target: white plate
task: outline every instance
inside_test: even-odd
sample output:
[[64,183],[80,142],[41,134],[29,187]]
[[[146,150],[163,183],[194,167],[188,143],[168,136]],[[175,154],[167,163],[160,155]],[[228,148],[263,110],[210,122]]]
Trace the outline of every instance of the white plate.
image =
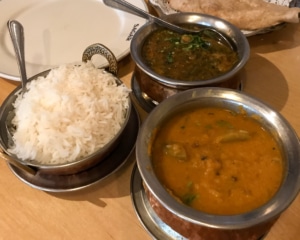
[[[155,8],[159,15],[165,14],[166,15],[178,12],[171,8],[171,7],[168,2],[168,0],[149,0],[150,4]],[[284,25],[282,24],[278,24],[278,25],[268,27],[270,28],[259,29],[254,31],[242,30],[242,31],[247,37],[250,36],[265,33],[279,29]],[[264,0],[264,1],[272,3],[279,5],[292,7],[297,6],[299,7],[300,4],[298,3],[300,0]]]
[[[114,54],[118,60],[129,54],[131,36],[146,22],[146,20],[128,13],[111,8],[107,6],[100,0],[4,0],[0,0],[0,76],[7,79],[19,81],[19,72],[12,44],[7,28],[7,21],[14,19],[19,21],[24,26],[25,50],[25,55],[27,72],[28,78],[47,69],[66,63],[80,63],[83,51],[88,46],[95,43],[100,43],[106,45]],[[148,12],[147,6],[143,0],[127,0],[131,3]],[[107,66],[107,61],[103,58],[97,60],[97,66],[102,67]]]

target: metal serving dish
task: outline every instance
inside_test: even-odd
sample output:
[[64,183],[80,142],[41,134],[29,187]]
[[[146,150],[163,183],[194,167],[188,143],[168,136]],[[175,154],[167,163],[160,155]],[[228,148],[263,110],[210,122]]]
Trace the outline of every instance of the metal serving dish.
[[[130,97],[128,95],[128,108],[126,113],[125,120],[120,130],[104,147],[85,157],[76,161],[62,164],[50,165],[42,164],[36,161],[22,161],[15,156],[8,152],[9,142],[11,138],[7,128],[11,124],[12,116],[11,116],[14,110],[13,104],[17,97],[17,93],[21,91],[21,86],[18,86],[14,91],[10,93],[3,103],[0,110],[0,145],[4,152],[5,157],[13,164],[18,167],[24,170],[31,169],[32,169],[31,173],[36,173],[37,171],[48,174],[58,174],[62,175],[69,174],[74,174],[94,166],[105,158],[118,144],[124,130],[128,123],[128,122],[132,108]],[[111,51],[101,44],[93,44],[85,49],[82,56],[82,61],[84,62],[91,59],[95,54],[99,54],[105,57],[109,63],[108,71],[115,75],[117,74],[117,60]],[[35,79],[40,76],[46,76],[51,71],[48,70],[31,77],[28,81]],[[117,84],[122,84],[122,82],[119,78],[115,77]],[[22,166],[26,167],[23,169]]]
[[[300,186],[300,146],[298,136],[288,122],[279,113],[260,101],[248,95],[235,90],[223,88],[196,88],[179,93],[167,99],[154,108],[143,123],[138,136],[136,146],[136,151],[137,163],[150,204],[153,208],[158,216],[167,224],[183,236],[188,238],[195,234],[201,239],[210,239],[221,240],[228,239],[232,240],[243,239],[261,239],[268,231],[279,216],[293,201],[299,192]],[[149,144],[151,144],[152,136],[163,121],[173,114],[190,107],[221,107],[238,112],[241,106],[249,116],[256,115],[263,126],[270,131],[280,145],[285,162],[284,175],[282,183],[279,189],[272,199],[262,206],[256,209],[243,214],[231,215],[214,215],[195,210],[187,206],[180,203],[173,198],[162,185],[156,176],[153,169],[151,158],[149,154]]]
[[159,103],[170,96],[187,89],[198,87],[212,86],[217,87],[224,87],[236,89],[239,87],[241,80],[237,75],[248,61],[250,50],[248,42],[243,33],[236,27],[224,20],[209,15],[192,13],[177,13],[163,16],[162,17],[166,20],[174,24],[196,24],[202,27],[210,27],[215,29],[227,37],[232,44],[233,48],[237,51],[239,58],[239,62],[228,72],[220,76],[207,80],[185,81],[171,79],[160,75],[155,72],[146,65],[143,59],[142,52],[142,47],[145,40],[150,33],[159,28],[158,25],[150,21],[139,29],[135,34],[131,42],[131,55],[136,65],[135,74],[136,79],[142,92],[153,100]]

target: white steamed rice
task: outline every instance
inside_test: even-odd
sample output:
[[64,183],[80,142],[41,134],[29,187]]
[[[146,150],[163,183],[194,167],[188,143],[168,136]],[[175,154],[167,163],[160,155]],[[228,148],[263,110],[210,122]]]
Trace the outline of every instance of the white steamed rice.
[[38,79],[28,82],[28,91],[22,96],[20,94],[15,102],[15,116],[13,120],[16,130],[13,134],[13,138],[15,145],[8,150],[22,160],[35,160],[40,163],[49,165],[58,164],[75,161],[92,153],[101,148],[113,138],[120,129],[125,119],[125,113],[128,107],[129,89],[124,85],[117,85],[113,76],[109,73],[104,73],[103,70],[95,68],[90,61],[79,66],[69,65],[64,65],[54,69],[45,77],[39,77]]

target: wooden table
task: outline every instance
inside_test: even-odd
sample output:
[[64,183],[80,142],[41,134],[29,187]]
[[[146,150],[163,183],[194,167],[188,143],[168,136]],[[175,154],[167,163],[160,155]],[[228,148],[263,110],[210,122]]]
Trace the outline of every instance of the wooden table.
[[[60,193],[49,193],[35,189],[25,184],[15,177],[4,161],[0,161],[0,239],[10,240],[41,239],[91,240],[95,239],[108,240],[112,239],[119,240],[142,240],[151,239],[140,223],[135,213],[130,196],[130,178],[135,159],[133,154],[125,165],[114,174],[102,181],[86,189],[74,192]],[[283,114],[300,136],[300,79],[299,75],[300,63],[300,24],[293,24],[278,31],[262,35],[250,37],[251,55],[249,61],[241,75],[244,87],[244,91],[262,100]],[[284,212],[269,233],[265,240],[293,240],[300,239],[300,195],[291,206]],[[120,69],[119,76],[129,86],[134,65],[129,55],[120,62]],[[6,97],[19,83],[0,78],[0,104]],[[147,115],[140,109],[143,118]]]

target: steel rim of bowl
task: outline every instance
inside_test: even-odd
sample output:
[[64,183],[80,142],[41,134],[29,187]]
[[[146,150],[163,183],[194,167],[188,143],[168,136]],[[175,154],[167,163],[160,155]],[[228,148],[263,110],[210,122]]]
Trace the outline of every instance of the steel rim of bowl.
[[156,73],[142,61],[142,57],[141,48],[145,39],[145,36],[151,32],[160,27],[151,21],[142,26],[135,34],[132,39],[130,48],[131,52],[131,55],[134,60],[135,64],[154,80],[166,86],[172,87],[185,88],[201,86],[206,85],[219,83],[225,81],[238,73],[246,63],[248,61],[250,54],[250,47],[247,39],[245,35],[236,27],[230,23],[222,19],[212,16],[204,14],[188,13],[176,13],[164,16],[167,20],[176,23],[196,23],[203,26],[207,26],[215,28],[224,34],[230,37],[234,37],[233,43],[237,47],[237,42],[241,43],[241,47],[237,49],[239,56],[242,56],[240,61],[228,72],[224,74],[213,79],[205,80],[190,81],[176,80],[159,75]]
[[[0,119],[1,123],[0,130],[0,146],[4,149],[5,153],[13,158],[18,162],[38,169],[47,171],[48,170],[56,170],[60,171],[61,170],[70,168],[75,167],[86,161],[90,158],[92,158],[99,154],[100,152],[104,152],[108,150],[113,145],[114,141],[118,139],[122,134],[124,129],[128,122],[132,108],[132,104],[131,102],[130,95],[128,95],[128,107],[125,118],[124,123],[119,131],[104,147],[99,149],[95,152],[83,158],[76,161],[66,163],[58,164],[45,165],[40,163],[36,161],[23,161],[7,151],[8,147],[7,141],[3,139],[3,135],[6,135],[6,131],[3,130],[2,127],[5,123],[6,119],[3,119],[4,115],[9,115],[5,113],[13,108],[11,105],[15,100],[17,96],[17,93],[22,89],[20,85],[13,90],[5,100],[2,105],[0,109]],[[50,69],[37,74],[27,80],[30,81],[34,80],[41,76],[45,76],[52,70]],[[120,79],[114,76],[115,79],[118,85],[122,83]],[[105,70],[102,71],[106,72]]]
[[[246,94],[241,93],[235,90],[231,90],[222,88],[202,88],[200,89],[193,89],[184,91],[173,96],[164,101],[150,113],[143,124],[137,137],[136,150],[137,164],[141,175],[146,186],[160,203],[169,211],[183,219],[189,222],[203,226],[221,229],[242,229],[256,225],[278,217],[292,202],[297,196],[300,186],[300,143],[297,135],[289,123],[284,119],[282,115],[260,101]],[[151,165],[151,160],[148,154],[148,142],[151,137],[151,130],[153,130],[156,124],[164,119],[163,114],[167,110],[170,112],[175,102],[179,107],[187,98],[191,102],[200,101],[199,98],[206,100],[219,95],[220,97],[220,102],[228,104],[236,104],[233,106],[243,106],[248,112],[258,113],[268,119],[269,127],[275,128],[279,130],[279,138],[284,146],[284,157],[287,161],[286,166],[286,175],[279,190],[269,202],[262,206],[254,210],[247,213],[236,215],[229,215],[225,216],[208,214],[195,210],[176,201],[163,187],[155,175]]]

